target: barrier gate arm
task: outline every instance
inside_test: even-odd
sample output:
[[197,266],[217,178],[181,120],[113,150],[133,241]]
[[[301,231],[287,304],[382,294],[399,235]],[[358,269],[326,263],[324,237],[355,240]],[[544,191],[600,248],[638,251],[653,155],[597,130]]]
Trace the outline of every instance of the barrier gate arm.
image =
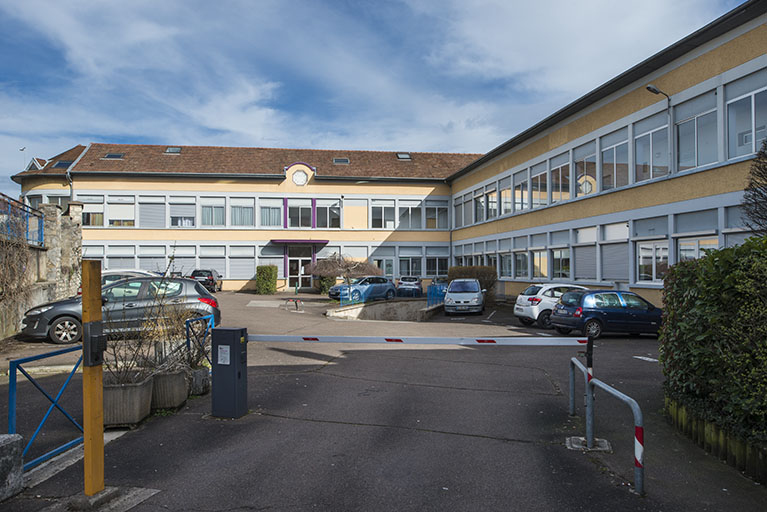
[[474,346],[479,345],[532,346],[582,346],[587,340],[563,337],[497,337],[493,338],[461,337],[452,338],[438,337],[392,337],[370,336],[308,336],[286,335],[248,335],[247,342],[297,342],[320,343],[393,343],[414,344]]

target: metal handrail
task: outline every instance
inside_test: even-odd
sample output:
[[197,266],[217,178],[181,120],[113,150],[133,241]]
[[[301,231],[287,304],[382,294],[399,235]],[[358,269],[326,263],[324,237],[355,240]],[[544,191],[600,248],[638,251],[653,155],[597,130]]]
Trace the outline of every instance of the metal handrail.
[[[82,345],[10,361],[9,368],[9,395],[8,434],[16,434],[17,376],[17,369],[52,403],[22,452],[22,457],[26,455],[54,408],[58,409],[79,431],[83,433],[83,427],[68,413],[59,405],[59,400],[82,362],[82,354],[74,366],[55,398],[51,397],[40,385],[21,365],[26,363],[56,356],[75,351],[82,351]],[[83,442],[83,436],[80,436],[26,463],[23,467],[25,471]]]
[[205,329],[201,336],[195,336],[195,341],[196,347],[202,351],[211,367],[213,365],[207,350],[205,350],[205,341],[209,333],[212,333],[212,329],[215,327],[214,322],[214,316],[212,314],[189,319],[185,321],[186,337],[186,346],[188,351],[191,351],[191,323],[205,321]]
[[437,285],[429,285],[427,288],[427,307],[429,307],[440,304],[444,303],[444,300],[446,293],[447,286]]
[[[14,199],[4,194],[0,193],[0,216],[6,215],[6,227],[4,235],[10,238],[24,238],[28,244],[39,246],[43,246],[44,240],[44,214],[40,211]],[[20,219],[23,224],[14,229],[12,219]],[[32,225],[36,217],[36,226]]]

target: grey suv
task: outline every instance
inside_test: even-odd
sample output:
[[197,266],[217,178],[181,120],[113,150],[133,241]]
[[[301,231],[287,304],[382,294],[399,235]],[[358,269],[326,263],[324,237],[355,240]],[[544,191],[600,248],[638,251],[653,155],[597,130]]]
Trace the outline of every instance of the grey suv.
[[[162,306],[182,310],[184,316],[194,317],[214,315],[214,324],[218,325],[221,318],[217,300],[199,283],[191,279],[150,277],[141,277],[121,280],[102,288],[102,320],[105,333],[140,331],[147,320],[156,317]],[[82,337],[82,300],[80,296],[36,306],[25,313],[21,334],[26,337],[41,339],[49,338],[55,344],[77,343]]]

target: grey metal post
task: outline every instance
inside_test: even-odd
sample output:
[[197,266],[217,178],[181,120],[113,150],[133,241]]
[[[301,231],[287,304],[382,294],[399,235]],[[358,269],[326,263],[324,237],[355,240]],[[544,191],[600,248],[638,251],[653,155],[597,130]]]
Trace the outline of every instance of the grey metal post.
[[575,416],[575,379],[574,366],[571,360],[569,367],[569,387],[570,391],[569,398],[569,416]]

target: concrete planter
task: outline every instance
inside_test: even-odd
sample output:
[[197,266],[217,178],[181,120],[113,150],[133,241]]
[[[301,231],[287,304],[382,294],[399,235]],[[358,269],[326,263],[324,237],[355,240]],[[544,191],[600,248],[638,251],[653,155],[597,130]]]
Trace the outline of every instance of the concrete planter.
[[154,383],[151,400],[151,409],[171,409],[179,407],[185,402],[188,396],[188,387],[185,370],[179,370],[175,372],[158,374],[154,375]]
[[105,384],[103,390],[104,412],[104,427],[129,426],[135,426],[150,414],[152,398],[153,378],[150,377],[139,383],[123,384]]
[[190,386],[189,395],[204,395],[210,392],[211,386],[211,381],[210,370],[207,368],[197,368],[189,371]]

